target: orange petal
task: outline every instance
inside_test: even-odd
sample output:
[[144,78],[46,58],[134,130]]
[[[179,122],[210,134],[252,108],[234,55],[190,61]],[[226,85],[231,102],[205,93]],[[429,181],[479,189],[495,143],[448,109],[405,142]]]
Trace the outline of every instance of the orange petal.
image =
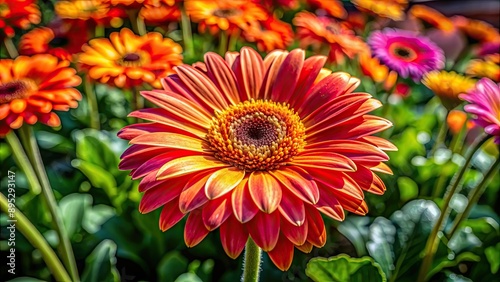
[[273,212],[277,209],[282,197],[282,192],[280,183],[270,174],[267,172],[258,171],[254,171],[250,176],[248,182],[248,187],[252,198],[254,202],[260,210],[264,212],[269,214]]
[[10,104],[11,111],[18,114],[23,112],[26,108],[27,105],[26,100],[22,99],[15,99],[11,101]]
[[309,205],[306,205],[306,210],[308,229],[307,241],[311,243],[317,247],[323,247],[326,242],[326,231],[324,223],[322,218],[319,212],[313,207]]
[[242,47],[240,54],[236,59],[232,67],[235,73],[238,82],[240,95],[240,100],[244,101],[251,99],[257,99],[262,84],[264,71],[263,68],[264,68],[263,61],[260,55],[253,49],[249,47]]
[[186,215],[179,210],[179,205],[178,198],[177,198],[173,200],[164,205],[164,206],[160,215],[159,222],[159,226],[162,231],[166,231],[172,227],[180,221],[180,220]]
[[328,189],[321,189],[320,192],[321,194],[320,199],[315,206],[318,210],[327,216],[339,221],[343,221],[345,217],[344,211],[341,204],[337,199],[335,195]]
[[237,168],[231,167],[223,168],[213,173],[207,181],[205,186],[205,190],[206,196],[210,199],[214,199],[219,197],[231,191],[241,182],[245,175],[245,171]]
[[269,251],[273,249],[277,242],[279,236],[280,230],[280,216],[278,210],[273,213],[269,214],[261,212],[257,213],[255,217],[251,221],[247,223],[247,228],[249,232],[251,237],[258,246],[265,251]]
[[232,213],[230,195],[226,195],[226,196],[218,198],[214,200],[209,201],[204,206],[202,210],[202,217],[204,224],[207,229],[211,231],[219,227]]
[[305,54],[304,50],[299,49],[295,49],[290,52],[281,65],[277,75],[277,79],[274,83],[271,95],[271,99],[272,101],[289,103],[290,99],[293,94],[298,81],[300,74],[304,61]]
[[183,185],[172,185],[163,185],[157,186],[145,192],[141,200],[139,207],[139,211],[142,213],[148,213],[160,207],[178,197],[181,192],[183,188]]
[[185,242],[188,247],[194,247],[199,243],[208,235],[209,231],[205,228],[200,211],[195,210],[190,213],[186,222],[184,233],[184,238]]
[[212,157],[206,156],[186,156],[188,157],[183,157],[172,160],[163,165],[158,172],[157,177],[158,180],[174,178],[175,177],[193,173],[194,172],[220,167],[225,167],[229,166],[228,164],[221,162],[216,159]]
[[265,57],[264,62],[264,67],[266,71],[266,74],[263,81],[259,95],[263,99],[271,99],[271,92],[282,63],[288,55],[289,51],[278,50],[274,50]]
[[224,93],[230,103],[234,105],[240,102],[238,87],[235,75],[226,61],[222,59],[219,55],[211,52],[209,52],[204,55],[207,69],[207,74],[222,93]]
[[184,188],[180,194],[179,203],[179,209],[184,213],[189,212],[205,204],[209,199],[206,197],[204,189],[206,182],[211,175],[212,171],[199,173],[190,179],[186,184]]
[[194,138],[181,134],[174,133],[168,132],[155,132],[151,133],[147,133],[136,137],[130,141],[130,144],[137,144],[170,148],[200,152],[204,152],[208,150],[204,145],[201,139]]
[[317,202],[319,198],[319,193],[318,188],[315,182],[311,176],[304,170],[298,167],[291,166],[278,170],[269,172],[277,179],[296,196],[302,200],[309,203],[313,204]]
[[325,152],[320,155],[314,153],[310,154],[302,154],[298,156],[294,157],[292,163],[298,166],[302,167],[306,167],[338,171],[355,171],[356,167],[355,163],[349,158],[339,154],[327,152]]
[[248,186],[248,178],[241,181],[237,187],[235,187],[231,195],[232,199],[232,204],[233,212],[237,220],[242,223],[245,223],[252,219],[257,213],[259,210],[257,206],[254,203],[251,197]]
[[398,149],[396,146],[389,141],[380,137],[374,136],[364,136],[366,137],[361,138],[372,144],[376,146],[382,150],[387,151],[397,151]]
[[245,226],[240,223],[235,217],[231,216],[220,226],[220,237],[222,245],[227,255],[232,258],[235,259],[240,255],[243,250],[248,239],[248,232]]
[[302,245],[298,246],[296,246],[296,248],[305,253],[310,253],[312,250],[313,246],[310,242],[306,242]]
[[281,235],[279,238],[275,248],[268,252],[269,257],[272,261],[280,270],[285,271],[289,269],[293,260],[294,246],[285,236]]

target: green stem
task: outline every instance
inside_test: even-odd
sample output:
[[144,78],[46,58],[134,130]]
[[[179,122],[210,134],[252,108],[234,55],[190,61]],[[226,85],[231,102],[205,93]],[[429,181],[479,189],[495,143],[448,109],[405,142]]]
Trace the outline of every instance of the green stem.
[[259,281],[260,268],[261,254],[261,250],[254,242],[250,237],[246,243],[245,250],[245,255],[243,263],[244,267],[243,275],[241,281],[244,282],[255,282]]
[[463,211],[456,216],[453,222],[452,226],[450,230],[447,234],[447,238],[452,238],[458,227],[463,220],[468,217],[473,206],[477,203],[479,199],[486,189],[493,176],[497,173],[500,166],[500,156],[491,167],[482,180],[470,193],[468,197],[468,203],[464,211]]
[[19,165],[26,176],[27,177],[31,192],[35,195],[40,194],[41,190],[41,186],[26,153],[23,148],[18,138],[15,133],[12,131],[5,136],[6,140],[12,150],[13,156],[17,164]]
[[183,39],[183,43],[185,51],[186,54],[187,52],[187,57],[192,56],[194,53],[194,48],[192,36],[191,24],[190,19],[186,12],[184,8],[182,8],[181,11],[181,24]]
[[71,276],[71,281],[79,281],[78,271],[71,244],[64,225],[55,197],[45,170],[44,166],[36,140],[32,127],[28,125],[24,125],[18,130],[24,142],[22,143],[29,146],[24,148],[30,153],[27,154],[31,157],[30,161],[41,184],[42,191],[42,195],[45,200],[52,218],[52,221],[60,242],[59,246],[61,255],[63,259],[63,261]]
[[146,32],[144,21],[143,18],[139,16],[139,9],[130,9],[126,11],[128,12],[127,13],[134,32],[135,33],[139,35],[143,35],[147,33]]
[[135,110],[139,110],[144,108],[144,99],[140,93],[140,91],[136,88],[135,87],[133,88],[132,89],[135,100],[135,104],[136,108]]
[[425,281],[429,278],[427,276],[439,244],[439,238],[438,234],[442,231],[450,213],[450,209],[449,205],[454,194],[456,193],[462,178],[470,164],[476,151],[486,142],[489,136],[484,135],[477,139],[475,143],[469,151],[465,162],[458,173],[455,174],[447,191],[444,196],[444,202],[439,216],[434,226],[428,239],[423,253],[424,257],[420,269],[417,280],[420,282]]
[[90,127],[97,130],[100,130],[100,120],[98,108],[98,104],[96,95],[95,90],[91,81],[90,80],[89,76],[87,75],[84,79],[84,86],[85,94],[87,101],[87,102],[89,109],[90,123]]
[[228,36],[226,32],[223,31],[219,33],[220,38],[219,45],[219,53],[222,57],[227,52],[228,48]]
[[442,123],[437,136],[436,141],[433,146],[431,150],[429,155],[432,156],[433,156],[435,152],[439,147],[445,143],[446,136],[448,131],[447,118],[449,112],[447,110],[445,116],[445,117]]
[[25,215],[11,204],[9,204],[7,198],[0,192],[0,207],[2,211],[9,215],[9,219],[7,223],[12,225],[13,224],[35,248],[39,250],[50,271],[54,276],[57,281],[72,281],[66,270],[57,256],[40,232],[36,228]]
[[95,37],[104,37],[105,35],[105,30],[104,25],[100,24],[97,24],[95,30]]
[[7,37],[4,40],[4,44],[6,48],[8,55],[13,59],[19,56],[19,54],[11,38]]
[[240,34],[240,30],[238,29],[236,32],[229,37],[228,51],[235,51],[236,47],[236,44],[239,38]]

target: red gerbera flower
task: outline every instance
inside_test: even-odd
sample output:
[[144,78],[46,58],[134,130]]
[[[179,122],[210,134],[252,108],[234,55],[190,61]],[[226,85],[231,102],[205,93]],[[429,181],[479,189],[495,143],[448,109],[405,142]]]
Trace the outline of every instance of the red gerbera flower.
[[392,173],[383,162],[389,159],[384,150],[396,149],[389,141],[371,135],[391,127],[390,121],[367,114],[382,104],[366,93],[351,93],[360,82],[346,73],[331,73],[318,78],[326,59],[323,55],[304,59],[304,50],[297,49],[290,52],[279,50],[272,52],[263,59],[252,48],[244,47],[240,53],[228,52],[225,60],[215,53],[205,54],[205,71],[188,65],[177,66],[176,73],[162,80],[163,90],[144,91],[140,94],[159,107],[135,111],[130,115],[150,122],[129,125],[119,133],[120,137],[130,141],[131,146],[122,155],[120,169],[132,170],[132,179],[142,178],[138,189],[144,193],[139,209],[143,214],[163,206],[160,218],[160,228],[166,231],[188,214],[184,235],[186,244],[190,247],[197,245],[209,232],[219,228],[223,248],[230,257],[235,258],[241,253],[249,237],[268,254],[279,269],[286,270],[291,264],[295,247],[305,252],[325,244],[326,232],[321,213],[336,220],[344,220],[344,209],[362,215],[366,214],[367,208],[363,191],[379,194],[385,193],[385,185],[374,172]]
[[13,27],[24,29],[28,29],[32,24],[38,24],[41,19],[41,14],[38,6],[33,2],[37,2],[33,0],[0,0],[0,38],[4,36],[13,37],[15,34]]

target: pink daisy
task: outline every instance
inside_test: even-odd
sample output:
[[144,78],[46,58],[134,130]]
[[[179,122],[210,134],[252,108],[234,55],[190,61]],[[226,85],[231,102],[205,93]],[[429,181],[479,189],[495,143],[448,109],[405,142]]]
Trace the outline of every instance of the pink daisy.
[[465,106],[466,111],[476,116],[475,123],[484,128],[486,133],[495,136],[495,143],[500,145],[500,83],[498,84],[487,78],[483,78],[477,82],[475,87],[466,94],[463,94],[458,97],[470,103],[472,103]]
[[443,69],[445,60],[443,51],[434,43],[426,37],[420,36],[413,32],[409,31],[393,29],[384,29],[386,30],[373,32],[369,37],[367,41],[373,52],[374,56],[378,58],[381,62],[397,72],[404,78],[410,77],[417,82],[422,78],[423,74],[433,70]]

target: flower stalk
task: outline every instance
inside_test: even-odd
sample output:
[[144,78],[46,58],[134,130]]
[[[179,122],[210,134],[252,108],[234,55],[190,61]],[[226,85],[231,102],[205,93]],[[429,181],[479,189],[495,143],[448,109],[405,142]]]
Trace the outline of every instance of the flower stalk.
[[192,36],[191,25],[190,19],[186,12],[184,8],[182,8],[181,11],[181,24],[183,39],[183,43],[185,51],[189,56],[186,57],[188,57],[194,54],[194,48]]
[[6,48],[8,55],[13,59],[19,56],[19,54],[16,47],[15,46],[12,40],[12,39],[7,36],[4,40],[4,44]]
[[42,191],[41,195],[45,200],[52,218],[52,221],[60,242],[59,247],[59,251],[63,259],[64,264],[69,271],[72,281],[79,281],[78,271],[71,244],[62,219],[61,214],[47,175],[44,166],[32,127],[28,125],[24,125],[19,130],[20,135],[25,149],[28,153],[28,157],[41,185]]
[[420,282],[428,280],[427,274],[428,274],[435,254],[439,244],[439,233],[443,230],[450,213],[450,203],[453,196],[457,191],[460,183],[475,154],[488,139],[490,136],[484,135],[479,138],[476,141],[469,151],[465,162],[458,172],[454,176],[448,190],[445,192],[444,201],[439,218],[435,224],[428,239],[423,253],[424,257],[420,269],[417,280]]
[[38,195],[41,191],[41,187],[40,183],[24,149],[23,148],[18,138],[15,133],[12,131],[7,134],[5,138],[12,151],[13,156],[16,163],[20,166],[27,178],[30,188],[31,194]]
[[89,76],[87,75],[84,80],[84,86],[85,94],[87,101],[87,102],[89,109],[90,123],[90,127],[97,130],[100,130],[100,120],[98,108],[98,104],[96,95],[95,90],[91,81],[90,80]]
[[9,207],[7,199],[1,192],[0,195],[0,209],[7,214],[11,214],[14,216],[11,219],[15,221],[16,227],[33,246],[40,251],[43,259],[46,263],[48,268],[57,281],[74,281],[70,277],[63,265],[55,253],[42,235],[24,214],[16,208]]
[[246,282],[255,282],[259,281],[260,270],[261,256],[261,249],[256,245],[254,241],[250,238],[247,242],[245,248],[245,255],[243,263],[244,269],[243,275],[241,281]]

